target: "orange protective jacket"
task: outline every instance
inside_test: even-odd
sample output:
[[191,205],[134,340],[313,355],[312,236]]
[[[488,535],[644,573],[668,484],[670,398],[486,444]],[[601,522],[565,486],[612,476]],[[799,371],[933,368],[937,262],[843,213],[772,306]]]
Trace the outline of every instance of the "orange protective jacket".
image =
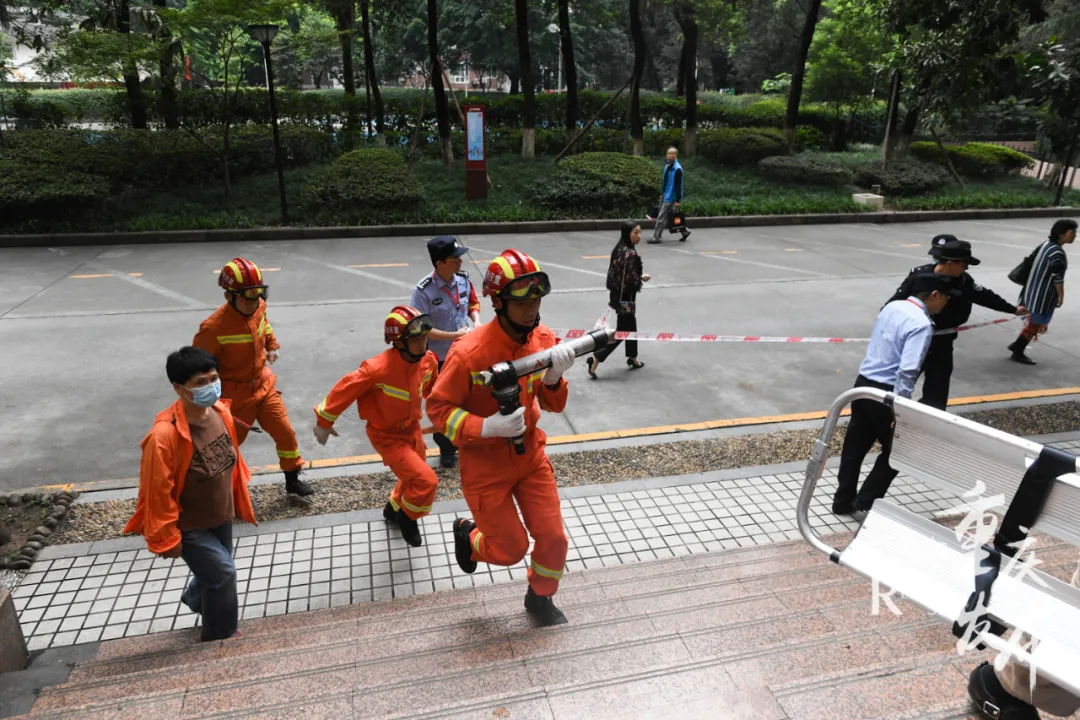
[[260,299],[258,310],[250,317],[244,316],[226,302],[201,324],[192,344],[213,354],[218,359],[224,397],[231,399],[241,396],[245,391],[260,399],[266,396],[276,385],[276,376],[266,364],[266,352],[280,348],[272,327],[267,318],[267,308],[264,300]]
[[[541,324],[532,331],[526,344],[519,345],[507,335],[496,318],[455,341],[448,352],[439,380],[433,389],[427,404],[428,415],[437,430],[448,438],[465,453],[471,453],[471,447],[509,442],[506,438],[482,438],[483,418],[499,413],[499,408],[490,388],[484,387],[479,373],[499,362],[517,359],[554,346],[560,341],[548,327]],[[526,445],[533,448],[546,443],[546,435],[537,426],[541,410],[561,413],[567,403],[568,387],[565,377],[552,389],[543,384],[544,369],[520,378],[521,403],[526,409]]]
[[[143,535],[151,552],[157,554],[170,550],[182,539],[177,524],[181,509],[179,502],[193,455],[194,449],[183,403],[178,400],[169,407],[158,414],[152,427],[141,443],[142,451],[139,492],[136,511],[123,530],[123,534],[136,533]],[[251,473],[240,452],[228,399],[219,401],[212,407],[222,419],[231,437],[236,457],[232,480],[234,505],[237,517],[253,525],[257,524],[248,489]]]
[[382,353],[363,362],[358,369],[341,378],[315,409],[318,426],[331,427],[345,409],[356,401],[360,418],[367,421],[369,428],[385,431],[399,431],[422,419],[421,399],[429,397],[433,385],[439,374],[437,357],[429,350],[418,363],[407,363],[396,349],[390,348]]

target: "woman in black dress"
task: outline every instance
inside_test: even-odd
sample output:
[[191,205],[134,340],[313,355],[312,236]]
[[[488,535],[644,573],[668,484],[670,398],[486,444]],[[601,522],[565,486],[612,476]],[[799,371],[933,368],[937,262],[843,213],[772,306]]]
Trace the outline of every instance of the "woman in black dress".
[[[637,331],[636,316],[636,294],[641,291],[643,283],[650,280],[650,275],[643,273],[642,260],[636,249],[641,237],[641,229],[636,221],[626,221],[621,228],[621,237],[611,254],[607,277],[607,288],[609,292],[609,306],[617,312],[616,331]],[[594,353],[587,361],[588,371],[592,379],[597,379],[596,369],[616,348],[623,341],[619,340]],[[637,358],[638,344],[636,340],[626,340],[625,347],[628,365],[633,371],[645,366]]]

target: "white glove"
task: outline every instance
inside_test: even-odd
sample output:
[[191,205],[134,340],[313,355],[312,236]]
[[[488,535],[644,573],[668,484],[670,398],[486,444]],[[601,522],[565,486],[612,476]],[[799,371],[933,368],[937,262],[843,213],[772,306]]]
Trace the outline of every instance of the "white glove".
[[274,350],[268,350],[267,353],[267,361],[271,366],[278,360],[279,356],[278,351]]
[[574,350],[569,345],[559,344],[552,349],[550,355],[551,365],[545,373],[543,377],[543,383],[548,386],[555,385],[566,371],[575,364],[576,356]]
[[493,415],[484,419],[481,434],[483,438],[502,437],[511,438],[523,435],[526,430],[525,413],[525,407],[519,407],[513,414],[505,416],[500,414]]
[[320,445],[325,445],[330,435],[339,436],[338,432],[333,427],[327,428],[316,424],[314,427],[314,436]]

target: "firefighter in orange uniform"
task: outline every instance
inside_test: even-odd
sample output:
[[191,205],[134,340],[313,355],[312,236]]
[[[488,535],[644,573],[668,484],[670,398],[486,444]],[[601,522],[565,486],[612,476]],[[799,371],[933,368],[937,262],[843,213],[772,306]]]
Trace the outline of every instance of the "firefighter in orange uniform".
[[384,321],[384,340],[393,347],[363,362],[358,369],[341,378],[315,410],[316,416],[314,436],[324,446],[330,434],[339,435],[332,426],[349,405],[356,401],[359,416],[367,422],[367,434],[375,449],[398,479],[383,513],[388,521],[397,523],[405,540],[412,546],[423,545],[417,520],[430,512],[435,498],[438,478],[426,460],[426,449],[420,423],[422,417],[421,400],[429,396],[438,374],[438,362],[434,354],[427,350],[427,337],[433,326],[431,317],[407,306],[396,306]]
[[[543,625],[565,624],[566,617],[552,602],[562,576],[568,547],[552,465],[546,455],[546,434],[536,426],[542,410],[561,413],[567,401],[567,382],[562,376],[575,362],[573,349],[560,345],[549,328],[540,324],[541,299],[550,292],[549,278],[532,258],[518,250],[506,250],[490,264],[483,284],[483,296],[491,296],[496,318],[453,342],[426,407],[433,425],[459,448],[462,490],[475,521],[458,518],[453,523],[457,563],[467,574],[475,571],[478,561],[509,567],[522,560],[529,548],[529,534],[535,542],[527,575],[529,584],[524,608]],[[499,362],[513,360],[553,347],[550,367],[520,379],[521,407],[511,415],[502,416],[490,388],[484,387],[479,373]],[[511,438],[524,436],[525,454],[517,455]],[[524,519],[524,527],[519,519],[515,499]]]
[[311,495],[315,490],[298,478],[303,462],[295,433],[290,423],[285,405],[276,386],[277,378],[270,367],[278,358],[280,345],[267,318],[266,301],[268,288],[258,267],[246,259],[236,258],[224,266],[219,275],[218,284],[223,288],[226,302],[201,324],[192,344],[208,351],[218,359],[222,384],[222,397],[232,401],[232,415],[239,421],[236,428],[239,444],[243,443],[255,420],[275,441],[280,466],[286,476],[286,492],[301,496]]

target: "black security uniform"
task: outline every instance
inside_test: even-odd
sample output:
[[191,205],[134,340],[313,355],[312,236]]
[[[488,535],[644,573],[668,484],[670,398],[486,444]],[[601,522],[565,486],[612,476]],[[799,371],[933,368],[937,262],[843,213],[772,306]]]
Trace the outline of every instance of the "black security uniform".
[[[920,402],[944,411],[948,402],[951,375],[953,368],[953,346],[958,334],[957,327],[967,323],[974,303],[1000,312],[1016,314],[1017,307],[989,289],[976,284],[973,278],[966,272],[955,279],[954,286],[961,294],[952,298],[943,310],[933,317],[935,332],[946,330],[951,332],[934,335],[922,369],[925,376],[922,395]],[[911,293],[912,278],[917,273],[933,272],[936,262],[914,268],[888,302],[909,297]]]

